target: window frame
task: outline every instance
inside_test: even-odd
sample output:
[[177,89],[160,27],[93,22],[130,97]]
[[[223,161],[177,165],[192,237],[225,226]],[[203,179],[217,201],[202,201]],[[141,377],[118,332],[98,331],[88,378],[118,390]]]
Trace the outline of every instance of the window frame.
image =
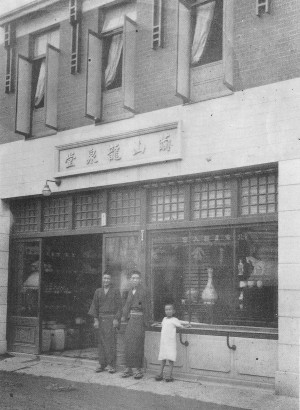
[[[60,38],[59,24],[37,33],[34,33],[31,37],[31,57],[25,57],[19,53],[18,58],[17,91],[16,100],[16,109],[15,132],[25,136],[27,138],[36,137],[32,134],[34,105],[33,74],[33,66],[37,60],[45,59],[46,67],[45,72],[44,110],[45,108],[44,126],[57,131],[57,116],[58,94],[58,78],[60,59],[60,50],[49,43],[46,43],[46,53],[36,54],[35,51],[36,39],[43,35],[57,31]],[[24,66],[27,71],[25,73],[25,81],[24,78]],[[21,82],[26,82],[25,86]],[[51,88],[49,85],[51,82]],[[24,101],[26,104],[24,107]]]
[[[123,16],[123,25],[114,29],[100,32],[97,33],[88,29],[87,61],[86,80],[86,89],[85,116],[93,120],[97,123],[101,122],[103,118],[103,95],[119,88],[122,93],[123,109],[135,114],[135,108],[134,88],[135,78],[135,49],[137,28],[137,23],[125,14]],[[122,62],[122,85],[116,88],[105,90],[103,87],[104,80],[103,79],[104,75],[103,58],[104,47],[103,43],[106,38],[113,35],[119,34],[123,31]]]
[[[183,100],[183,104],[198,101],[204,97],[197,97],[191,100],[191,78],[192,70],[198,69],[203,70],[211,65],[219,63],[222,69],[222,82],[226,89],[221,93],[225,95],[233,91],[234,84],[233,73],[233,28],[234,6],[234,0],[223,0],[223,25],[222,48],[222,60],[214,63],[209,63],[202,65],[198,65],[194,68],[191,64],[192,30],[192,24],[191,9],[211,2],[215,0],[201,0],[192,2],[188,0],[178,0],[177,21],[177,53],[176,76],[176,90],[175,95]],[[207,98],[212,98],[208,96]]]

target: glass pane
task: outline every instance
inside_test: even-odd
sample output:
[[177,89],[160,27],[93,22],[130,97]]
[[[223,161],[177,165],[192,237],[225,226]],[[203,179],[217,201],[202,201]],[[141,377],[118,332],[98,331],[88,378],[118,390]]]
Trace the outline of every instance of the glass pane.
[[[245,178],[241,181],[240,198],[240,202],[242,207],[241,211],[242,215],[251,214],[261,214],[269,212],[270,213],[275,211],[277,203],[277,177],[274,175],[263,176],[254,176],[250,178]],[[253,206],[249,207],[244,206],[249,203]],[[259,206],[259,204],[265,204],[268,206]],[[252,185],[250,189],[248,189],[248,185]],[[265,194],[269,193],[269,195]]]
[[[130,190],[124,190],[114,191],[110,192],[109,197],[108,213],[109,215],[109,225],[115,225],[131,223],[140,223],[141,208],[140,205],[140,189],[131,188]],[[151,203],[151,205],[155,205],[155,203]]]
[[15,250],[14,253],[15,257],[13,261],[12,270],[12,296],[11,311],[13,316],[30,317],[38,317],[38,297],[39,289],[40,267],[40,247],[39,242],[18,243],[14,245]]
[[48,198],[44,200],[43,213],[42,220],[43,218],[43,227],[45,231],[52,230],[56,230],[65,229],[68,227],[68,223],[71,218],[69,202],[69,197],[62,197],[60,198]]
[[75,213],[74,217],[75,221],[75,228],[81,227],[94,226],[101,226],[101,214],[104,209],[103,197],[102,193],[97,192],[95,193],[85,194],[79,195],[75,197]]
[[237,239],[237,248],[236,252],[237,258],[237,273],[239,292],[238,314],[239,324],[255,326],[277,326],[278,262],[278,239],[277,226],[273,225],[267,225],[264,227],[256,227],[239,229]]
[[235,291],[232,285],[233,281],[233,236],[231,230],[221,229],[217,230],[201,230],[193,231],[191,235],[190,256],[190,276],[185,280],[186,296],[185,306],[189,306],[191,321],[196,322],[221,324],[232,315],[233,310],[232,301]]
[[184,186],[173,186],[171,187],[165,187],[158,189],[153,189],[149,190],[149,203],[152,205],[149,209],[148,222],[168,221],[174,221],[183,219],[183,212],[179,212],[184,209]]
[[184,316],[184,300],[185,296],[184,279],[188,272],[188,234],[183,232],[176,233],[158,233],[153,235],[151,243],[151,276],[154,282],[153,296],[154,298],[154,319],[160,321],[164,316],[164,307],[165,303],[174,303],[177,317],[183,320]]
[[140,270],[140,252],[139,239],[138,235],[132,235],[128,236],[123,236],[107,237],[105,240],[105,252],[104,256],[105,264],[105,269],[110,272],[115,283],[119,288],[124,302],[126,300],[130,286],[130,272],[135,269]]
[[33,232],[37,231],[38,213],[38,204],[37,200],[27,200],[23,201],[16,202],[12,207],[12,211],[14,220],[14,232]]
[[[230,317],[230,312],[234,310],[230,304],[235,291],[232,285],[233,265],[233,237],[228,230],[211,230],[209,231],[198,231],[170,233],[161,233],[153,234],[151,244],[151,271],[154,282],[154,320],[161,320],[164,316],[164,304],[170,302],[174,303],[177,317],[183,320],[188,320],[193,322],[222,323],[224,319]],[[203,296],[203,292],[208,282],[208,268],[212,269],[214,287],[217,298],[208,304],[208,299]]]
[[[231,214],[231,190],[227,189],[230,183],[229,181],[220,180],[216,182],[212,181],[207,183],[198,183],[193,185],[192,188],[191,203],[192,201],[192,218],[194,219],[205,218],[209,217],[210,218],[230,216]],[[194,212],[200,208],[200,210],[205,210],[209,208],[209,212]]]

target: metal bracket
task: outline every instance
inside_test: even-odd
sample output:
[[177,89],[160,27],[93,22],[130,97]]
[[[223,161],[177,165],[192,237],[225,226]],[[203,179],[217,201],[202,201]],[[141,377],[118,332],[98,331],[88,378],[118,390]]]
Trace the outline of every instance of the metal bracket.
[[183,343],[182,337],[182,333],[180,331],[179,334],[180,343],[186,347],[190,346],[189,345],[189,342],[188,341],[184,341]]
[[234,345],[230,346],[229,341],[229,332],[227,335],[227,347],[232,350],[235,351],[236,349],[236,345],[232,344]]

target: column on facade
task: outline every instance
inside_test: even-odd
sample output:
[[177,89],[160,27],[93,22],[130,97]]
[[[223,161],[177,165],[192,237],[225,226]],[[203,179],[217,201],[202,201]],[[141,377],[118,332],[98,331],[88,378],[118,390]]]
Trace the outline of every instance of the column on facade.
[[279,162],[279,210],[278,214],[279,220],[279,304],[278,308],[279,320],[278,361],[276,376],[276,393],[293,396],[299,396],[299,385],[300,315],[300,217],[300,159],[296,159]]
[[0,200],[0,354],[6,353],[7,348],[6,335],[7,313],[7,300],[8,278],[8,266],[9,244],[10,217],[9,208],[7,204]]

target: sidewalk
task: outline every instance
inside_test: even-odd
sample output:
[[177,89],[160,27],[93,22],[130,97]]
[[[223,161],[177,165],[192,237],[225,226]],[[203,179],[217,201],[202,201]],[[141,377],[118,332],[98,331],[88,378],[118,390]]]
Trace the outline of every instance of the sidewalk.
[[205,402],[236,407],[244,409],[259,410],[299,410],[299,399],[281,396],[276,396],[273,390],[249,387],[234,386],[214,383],[206,381],[196,381],[176,379],[174,383],[156,382],[153,374],[148,372],[142,380],[126,379],[121,379],[120,373],[112,374],[104,373],[96,374],[94,370],[97,364],[95,361],[48,356],[39,356],[19,354],[6,358],[0,358],[0,371],[14,372],[39,376],[44,376],[63,379],[70,382],[78,382],[98,384],[110,386],[116,386],[132,390],[150,392],[162,395],[178,396],[197,400]]

